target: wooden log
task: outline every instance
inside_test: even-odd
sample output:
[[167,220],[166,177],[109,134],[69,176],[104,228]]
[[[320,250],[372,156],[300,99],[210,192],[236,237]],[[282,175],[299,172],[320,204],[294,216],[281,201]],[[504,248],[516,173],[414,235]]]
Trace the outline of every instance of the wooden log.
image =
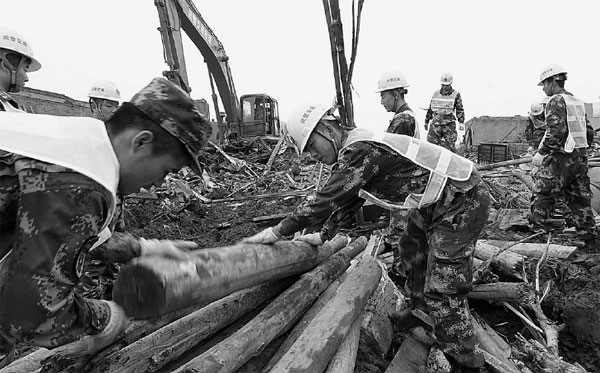
[[558,356],[548,351],[542,344],[535,340],[527,340],[517,333],[515,346],[519,355],[523,356],[523,359],[532,360],[536,362],[536,363],[543,372],[554,373],[585,373],[588,371],[576,365],[570,364]]
[[522,158],[505,161],[495,163],[480,165],[476,165],[476,169],[480,171],[488,170],[496,168],[514,165],[517,165],[531,162],[533,158],[533,157],[529,156],[531,157],[524,157]]
[[83,367],[94,366],[102,362],[105,357],[116,351],[145,336],[150,334],[166,325],[187,315],[201,308],[201,306],[194,306],[172,312],[155,319],[139,321],[134,321],[127,329],[121,337],[110,346],[101,350],[87,350],[83,355],[79,348],[82,347],[79,343],[68,344],[52,350],[50,355],[44,360],[39,362],[43,366],[46,373],[57,371],[67,371],[78,372],[87,370]]
[[[531,258],[541,258],[546,250],[547,243],[518,243],[506,250],[515,253]],[[566,260],[572,257],[572,256],[577,250],[577,246],[568,246],[555,244],[551,244],[548,248],[547,257]],[[496,240],[478,240],[477,245],[482,244],[489,244],[499,248],[511,245],[515,242]]]
[[347,277],[329,303],[322,309],[288,351],[270,371],[274,373],[287,372],[293,372],[320,373],[324,371],[352,324],[362,310],[366,302],[377,286],[381,277],[381,267],[372,257],[366,256],[361,259],[356,268]]
[[333,356],[327,368],[326,373],[354,373],[354,369],[356,364],[356,360],[360,336],[362,317],[359,315],[342,341],[337,351]]
[[471,321],[479,342],[480,346],[483,351],[487,352],[484,356],[485,360],[493,369],[496,373],[521,373],[518,368],[509,358],[511,354],[511,348],[484,320],[474,316]]
[[403,342],[394,357],[392,361],[385,371],[385,373],[416,373],[420,372],[419,368],[426,365],[430,347],[416,339],[416,338],[409,334]]
[[368,300],[364,308],[360,339],[361,350],[368,351],[372,354],[384,358],[388,353],[392,343],[394,335],[394,329],[390,319],[390,315],[404,307],[407,300],[389,277],[385,265],[381,263],[382,271],[381,279],[376,289]]
[[106,357],[92,368],[92,372],[103,372],[118,373],[144,371],[156,371],[181,356],[187,351],[204,340],[209,338],[223,328],[269,299],[273,298],[286,288],[292,284],[291,280],[286,279],[255,286],[251,288],[242,290],[216,301],[197,311],[192,313],[117,351]]
[[523,276],[522,274],[524,269],[525,257],[519,254],[514,253],[507,250],[507,251],[499,252],[502,250],[495,246],[482,242],[478,242],[475,248],[474,256],[481,260],[485,261],[492,258],[491,265],[492,267],[501,273],[518,279],[523,280]]
[[39,348],[39,349],[12,362],[8,365],[1,369],[0,368],[0,372],[5,373],[28,373],[33,372],[41,368],[41,362],[48,357],[52,355],[53,351],[49,350],[45,348]]
[[495,282],[497,283],[476,284],[468,294],[468,298],[473,299],[492,301],[505,301],[519,303],[526,305],[535,300],[535,293],[531,285],[525,282]]
[[351,260],[365,248],[367,241],[366,237],[360,237],[352,243],[329,258],[311,271],[302,275],[297,282],[281,294],[252,320],[231,336],[175,371],[179,373],[184,372],[189,373],[234,372],[248,360],[262,351],[271,341],[288,331],[301,317],[320,294],[341,274],[348,268]]
[[190,260],[185,261],[168,258],[144,257],[135,258],[121,270],[114,284],[113,295],[114,300],[121,305],[130,317],[141,319],[159,316],[175,310],[193,305],[206,304],[239,290],[253,286],[263,282],[272,281],[308,271],[347,244],[347,237],[339,235],[318,248],[302,241],[279,241],[271,245],[243,243],[225,247],[199,250],[190,253]]

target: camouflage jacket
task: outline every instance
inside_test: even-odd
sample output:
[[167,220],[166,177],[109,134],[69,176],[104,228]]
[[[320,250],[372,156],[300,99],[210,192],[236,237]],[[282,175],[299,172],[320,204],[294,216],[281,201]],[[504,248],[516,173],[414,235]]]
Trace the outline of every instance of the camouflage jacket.
[[[458,91],[454,103],[454,109],[456,116],[452,113],[448,114],[440,114],[441,118],[438,118],[438,122],[442,124],[453,122],[457,119],[459,123],[464,123],[465,117],[464,109],[461,96]],[[425,121],[426,125],[434,116],[434,112],[431,107],[431,102],[428,109],[426,114]]]
[[401,134],[409,136],[414,136],[415,132],[416,122],[415,117],[404,113],[406,111],[412,111],[409,106],[405,103],[397,110],[389,124],[388,128],[385,132],[392,133]]
[[295,213],[284,219],[278,226],[279,232],[285,236],[292,234],[304,228],[323,225],[322,232],[327,239],[333,237],[341,225],[353,218],[365,201],[357,196],[360,189],[364,189],[377,197],[400,203],[404,201],[409,193],[423,191],[428,180],[429,172],[391,150],[386,146],[368,142],[356,142],[342,151],[327,183],[316,194],[314,200],[298,207]]
[[[0,151],[0,255],[3,259],[0,269],[2,277],[0,285],[0,330],[15,339],[50,348],[79,339],[84,334],[94,334],[103,329],[107,320],[108,307],[100,301],[85,298],[73,290],[81,277],[87,252],[93,244],[109,209],[110,196],[108,191],[90,178],[67,168],[6,152]],[[96,253],[113,253],[102,258],[126,261],[139,253],[139,242],[129,235],[121,234],[112,237],[104,246],[113,248]],[[118,213],[111,224],[111,229],[119,218]]]
[[[552,96],[546,105],[545,110],[545,115],[546,131],[538,151],[542,155],[547,155],[558,152],[563,152],[565,143],[569,132],[567,117],[566,104],[564,99],[560,94],[573,95],[564,89],[558,94]],[[593,141],[594,131],[589,122],[586,114],[586,123],[588,146]],[[588,151],[584,148],[576,149],[572,152],[581,155],[586,155]]]

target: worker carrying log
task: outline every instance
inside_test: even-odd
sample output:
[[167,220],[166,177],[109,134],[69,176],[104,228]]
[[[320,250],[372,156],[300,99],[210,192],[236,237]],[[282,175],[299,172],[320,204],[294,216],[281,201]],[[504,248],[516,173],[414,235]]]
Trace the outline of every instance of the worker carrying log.
[[0,28],[0,111],[17,112],[24,113],[19,108],[18,103],[11,98],[10,93],[20,92],[28,81],[28,73],[36,71],[41,68],[41,64],[34,58],[33,49],[30,43],[19,34],[10,29],[4,28]]
[[584,242],[587,250],[598,251],[598,235],[591,205],[592,195],[588,173],[588,164],[587,147],[592,144],[594,132],[587,119],[584,104],[564,88],[568,72],[560,65],[549,65],[541,72],[538,84],[549,98],[545,108],[545,118],[546,132],[531,163],[539,169],[534,176],[535,184],[532,197],[529,221],[532,230],[548,231],[563,228],[551,218],[556,204],[567,207],[563,209],[566,226],[575,227],[579,239]]
[[419,129],[414,113],[405,100],[405,96],[408,92],[409,85],[406,79],[402,73],[395,71],[390,71],[383,74],[378,82],[377,92],[380,93],[381,100],[381,104],[386,111],[395,113],[386,131],[387,132],[401,134],[414,137],[419,138]]
[[[245,239],[246,242],[273,243],[308,226],[322,225],[320,232],[303,235],[301,239],[316,245],[331,238],[344,222],[350,220],[367,199],[389,209],[410,208],[407,227],[400,240],[396,261],[402,262],[407,271],[407,286],[410,291],[411,307],[429,313],[435,324],[435,332],[441,348],[461,366],[476,371],[484,365],[483,356],[475,352],[476,337],[470,320],[466,295],[471,289],[473,253],[476,241],[487,220],[491,201],[489,191],[472,162],[444,148],[409,136],[372,131],[361,128],[350,130],[341,127],[339,120],[320,105],[307,105],[294,110],[284,130],[294,141],[300,153],[309,151],[312,157],[329,165],[337,164],[326,185],[317,192],[314,200],[302,206],[279,223]],[[394,318],[398,326],[410,324],[409,316],[403,313]]]
[[460,129],[463,130],[465,118],[463,103],[460,93],[452,87],[453,77],[451,73],[447,72],[442,74],[440,80],[441,88],[433,93],[425,119],[425,131],[431,125],[427,137],[428,142],[439,145],[454,152],[456,151],[457,132],[456,125],[456,119],[460,124]]
[[[2,352],[9,353],[16,340],[51,348],[81,339],[91,349],[108,345],[128,325],[128,317],[115,302],[85,298],[73,290],[79,281],[86,254],[94,247],[111,236],[117,191],[125,195],[138,191],[140,187],[161,183],[167,173],[188,165],[199,171],[198,155],[210,136],[211,128],[187,93],[164,78],[155,78],[128,102],[124,103],[106,123],[90,118],[0,113],[0,235],[0,331]],[[122,242],[113,242],[131,256],[162,255],[188,258],[183,249],[196,247],[195,242],[136,239],[130,235],[121,235]]]

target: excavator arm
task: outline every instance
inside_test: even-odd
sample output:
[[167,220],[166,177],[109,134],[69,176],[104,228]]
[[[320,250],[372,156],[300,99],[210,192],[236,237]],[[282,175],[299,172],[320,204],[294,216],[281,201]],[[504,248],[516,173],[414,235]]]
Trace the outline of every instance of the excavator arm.
[[181,30],[183,30],[200,51],[217,86],[229,123],[239,123],[240,117],[239,102],[235,89],[230,68],[228,62],[229,58],[226,53],[222,44],[204,20],[194,5],[191,0],[155,0],[155,4],[158,10],[160,22],[159,30],[161,34],[165,60],[170,69],[164,73],[166,77],[180,86],[186,91],[191,92],[188,79],[183,50]]

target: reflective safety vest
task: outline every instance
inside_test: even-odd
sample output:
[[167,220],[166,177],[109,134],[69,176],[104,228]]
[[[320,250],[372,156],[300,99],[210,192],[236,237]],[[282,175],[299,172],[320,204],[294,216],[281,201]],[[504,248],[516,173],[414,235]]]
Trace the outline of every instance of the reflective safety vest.
[[538,129],[546,127],[545,126],[545,121],[540,120],[535,117],[537,116],[529,115],[529,117],[533,124],[534,128]]
[[430,171],[429,180],[422,195],[411,193],[402,204],[381,200],[363,189],[359,193],[359,197],[385,208],[391,209],[408,208],[419,208],[427,206],[438,201],[445,186],[448,178],[459,181],[465,181],[469,179],[474,167],[473,162],[450,151],[440,146],[408,136],[383,132],[376,132],[361,128],[350,131],[342,150],[354,142],[367,141],[386,145],[400,155],[410,160],[414,163]]
[[451,94],[446,96],[441,94],[440,90],[436,90],[433,95],[431,101],[431,107],[432,111],[436,114],[454,114],[454,107],[455,99],[459,91],[454,90]]
[[14,101],[12,99],[7,93],[3,92],[0,91],[0,103],[4,110],[0,109],[0,111],[12,112],[19,113],[26,113],[25,111],[21,110],[17,107],[13,106]]
[[395,117],[401,114],[406,114],[412,117],[415,121],[415,130],[414,137],[416,138],[420,138],[420,134],[419,125],[416,117],[413,111],[411,110],[406,110],[404,111],[399,113],[395,113],[394,115],[394,119]]
[[[106,219],[103,223],[99,237],[103,240],[108,239],[112,233],[107,229],[115,212],[117,198],[116,194],[119,180],[119,163],[106,130],[104,123],[96,119],[79,117],[63,117],[47,115],[0,112],[0,149],[35,159],[69,168],[90,178],[104,187],[111,195],[110,207]],[[100,239],[94,246],[99,245]]]
[[587,141],[586,120],[585,104],[573,96],[564,94],[560,94],[564,99],[566,104],[567,118],[567,122],[569,133],[565,142],[564,149],[566,153],[570,153],[575,149],[584,148],[588,147]]

